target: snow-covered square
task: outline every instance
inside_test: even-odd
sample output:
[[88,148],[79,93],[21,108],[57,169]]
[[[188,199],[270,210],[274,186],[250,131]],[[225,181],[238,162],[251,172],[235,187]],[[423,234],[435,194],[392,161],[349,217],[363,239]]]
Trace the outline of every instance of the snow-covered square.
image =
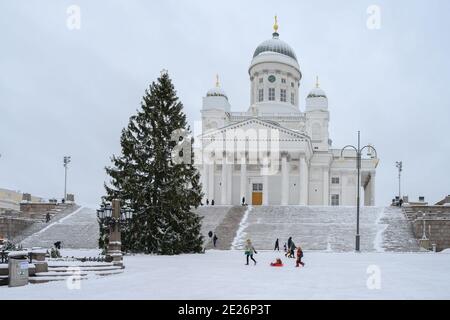
[[[189,299],[369,299],[450,299],[450,275],[447,268],[450,263],[450,254],[442,253],[349,253],[305,252],[306,267],[302,268],[295,268],[294,259],[286,259],[282,253],[275,253],[271,251],[260,251],[255,257],[258,264],[246,266],[243,252],[238,250],[224,251],[211,250],[204,254],[173,256],[126,256],[124,260],[126,267],[125,272],[121,274],[82,280],[78,289],[70,289],[66,280],[17,288],[0,287],[0,299]],[[281,257],[286,266],[279,268],[268,266],[277,257]]]

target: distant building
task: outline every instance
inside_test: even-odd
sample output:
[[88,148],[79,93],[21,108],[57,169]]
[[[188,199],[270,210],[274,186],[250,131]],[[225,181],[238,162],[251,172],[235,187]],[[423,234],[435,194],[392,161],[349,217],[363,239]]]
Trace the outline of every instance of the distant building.
[[435,205],[450,206],[450,195],[447,196],[442,200],[436,203]]

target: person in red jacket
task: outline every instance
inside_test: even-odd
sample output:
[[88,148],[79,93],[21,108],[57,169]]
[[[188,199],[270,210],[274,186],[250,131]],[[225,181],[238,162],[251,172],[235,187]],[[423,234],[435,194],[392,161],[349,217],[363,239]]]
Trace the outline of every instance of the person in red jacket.
[[300,260],[303,258],[303,252],[300,246],[297,249],[297,254],[296,267],[299,267],[299,265],[303,265],[301,266],[304,267],[305,263]]
[[283,264],[280,258],[277,258],[275,262],[271,262],[270,265],[270,266],[275,267],[282,267],[283,265]]

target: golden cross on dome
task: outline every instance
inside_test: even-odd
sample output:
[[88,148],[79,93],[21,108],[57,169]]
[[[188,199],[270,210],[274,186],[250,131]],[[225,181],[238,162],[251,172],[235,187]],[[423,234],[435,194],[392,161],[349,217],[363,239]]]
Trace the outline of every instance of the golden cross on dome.
[[278,23],[277,15],[275,15],[275,22],[273,27],[275,32],[276,33],[277,33],[279,28]]
[[320,77],[316,76],[316,87],[319,88],[319,78]]
[[219,87],[220,85],[219,79],[219,75],[217,73],[216,76],[216,87]]

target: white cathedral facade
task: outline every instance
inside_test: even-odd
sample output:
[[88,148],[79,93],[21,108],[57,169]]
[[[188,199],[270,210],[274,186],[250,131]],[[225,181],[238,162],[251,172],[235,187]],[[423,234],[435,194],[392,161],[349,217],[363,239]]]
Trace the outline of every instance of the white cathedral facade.
[[[256,49],[248,71],[250,78],[250,106],[246,112],[232,112],[228,97],[217,80],[216,87],[208,91],[203,99],[202,116],[202,133],[200,137],[201,150],[199,167],[204,195],[204,202],[214,200],[215,205],[240,205],[244,199],[249,205],[305,205],[328,206],[356,206],[357,189],[356,151],[347,149],[341,155],[341,148],[333,148],[329,133],[329,125],[330,115],[327,96],[318,84],[307,95],[304,110],[300,108],[300,96],[299,91],[302,75],[294,50],[286,43],[279,38],[277,22],[275,23],[273,37],[259,45]],[[368,157],[361,159],[361,204],[368,206],[375,206],[375,176],[378,158],[369,151]]]

